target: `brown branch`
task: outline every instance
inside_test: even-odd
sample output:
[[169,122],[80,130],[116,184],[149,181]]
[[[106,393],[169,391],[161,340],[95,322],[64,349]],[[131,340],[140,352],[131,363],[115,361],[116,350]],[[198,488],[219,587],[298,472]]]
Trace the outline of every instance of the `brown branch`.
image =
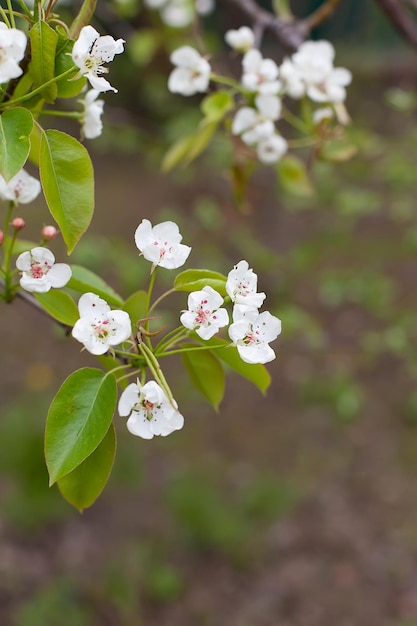
[[417,48],[417,25],[408,12],[405,7],[401,4],[400,0],[374,0],[387,15],[393,25],[400,33],[413,47]]
[[327,0],[315,11],[305,18],[302,22],[308,29],[309,32],[321,24],[321,23],[330,18],[338,6],[344,0]]

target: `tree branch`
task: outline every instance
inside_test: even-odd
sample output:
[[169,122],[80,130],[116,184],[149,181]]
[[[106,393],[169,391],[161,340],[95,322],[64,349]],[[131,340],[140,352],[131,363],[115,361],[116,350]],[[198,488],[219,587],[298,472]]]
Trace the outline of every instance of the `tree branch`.
[[374,0],[387,15],[393,25],[400,33],[413,47],[417,48],[417,25],[408,12],[405,7],[401,4],[401,0]]
[[326,0],[319,8],[303,20],[301,21],[307,28],[309,32],[321,24],[321,23],[330,18],[338,6],[344,0]]

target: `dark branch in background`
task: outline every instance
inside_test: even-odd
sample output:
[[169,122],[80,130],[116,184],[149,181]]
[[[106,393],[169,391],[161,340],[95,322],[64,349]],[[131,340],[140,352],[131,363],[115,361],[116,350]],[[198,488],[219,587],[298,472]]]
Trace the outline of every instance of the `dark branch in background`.
[[417,48],[417,25],[401,2],[401,0],[374,0],[386,14],[393,25],[399,32],[413,47]]
[[327,0],[316,10],[307,17],[300,22],[307,27],[309,33],[310,32],[326,20],[331,17],[337,7],[344,0]]

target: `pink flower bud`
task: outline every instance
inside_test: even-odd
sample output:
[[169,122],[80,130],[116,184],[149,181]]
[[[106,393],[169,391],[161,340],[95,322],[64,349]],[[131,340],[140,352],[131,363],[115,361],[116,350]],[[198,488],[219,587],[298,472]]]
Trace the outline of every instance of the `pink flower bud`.
[[1,229],[0,231],[0,246],[3,243],[4,239],[4,233]]
[[47,225],[43,227],[42,232],[42,236],[44,240],[48,241],[53,239],[57,237],[58,231],[55,227],[50,225]]
[[11,225],[17,230],[21,230],[25,227],[25,223],[24,219],[20,217],[17,217],[12,220]]

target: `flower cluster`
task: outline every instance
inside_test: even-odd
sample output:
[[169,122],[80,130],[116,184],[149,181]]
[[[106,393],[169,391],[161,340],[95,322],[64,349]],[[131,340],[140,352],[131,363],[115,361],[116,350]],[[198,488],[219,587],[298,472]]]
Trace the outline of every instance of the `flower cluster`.
[[212,12],[214,8],[214,0],[145,0],[146,6],[151,9],[155,9],[159,10],[160,16],[163,22],[169,26],[175,28],[182,28],[188,26],[192,23],[196,13],[200,15],[206,15]]

